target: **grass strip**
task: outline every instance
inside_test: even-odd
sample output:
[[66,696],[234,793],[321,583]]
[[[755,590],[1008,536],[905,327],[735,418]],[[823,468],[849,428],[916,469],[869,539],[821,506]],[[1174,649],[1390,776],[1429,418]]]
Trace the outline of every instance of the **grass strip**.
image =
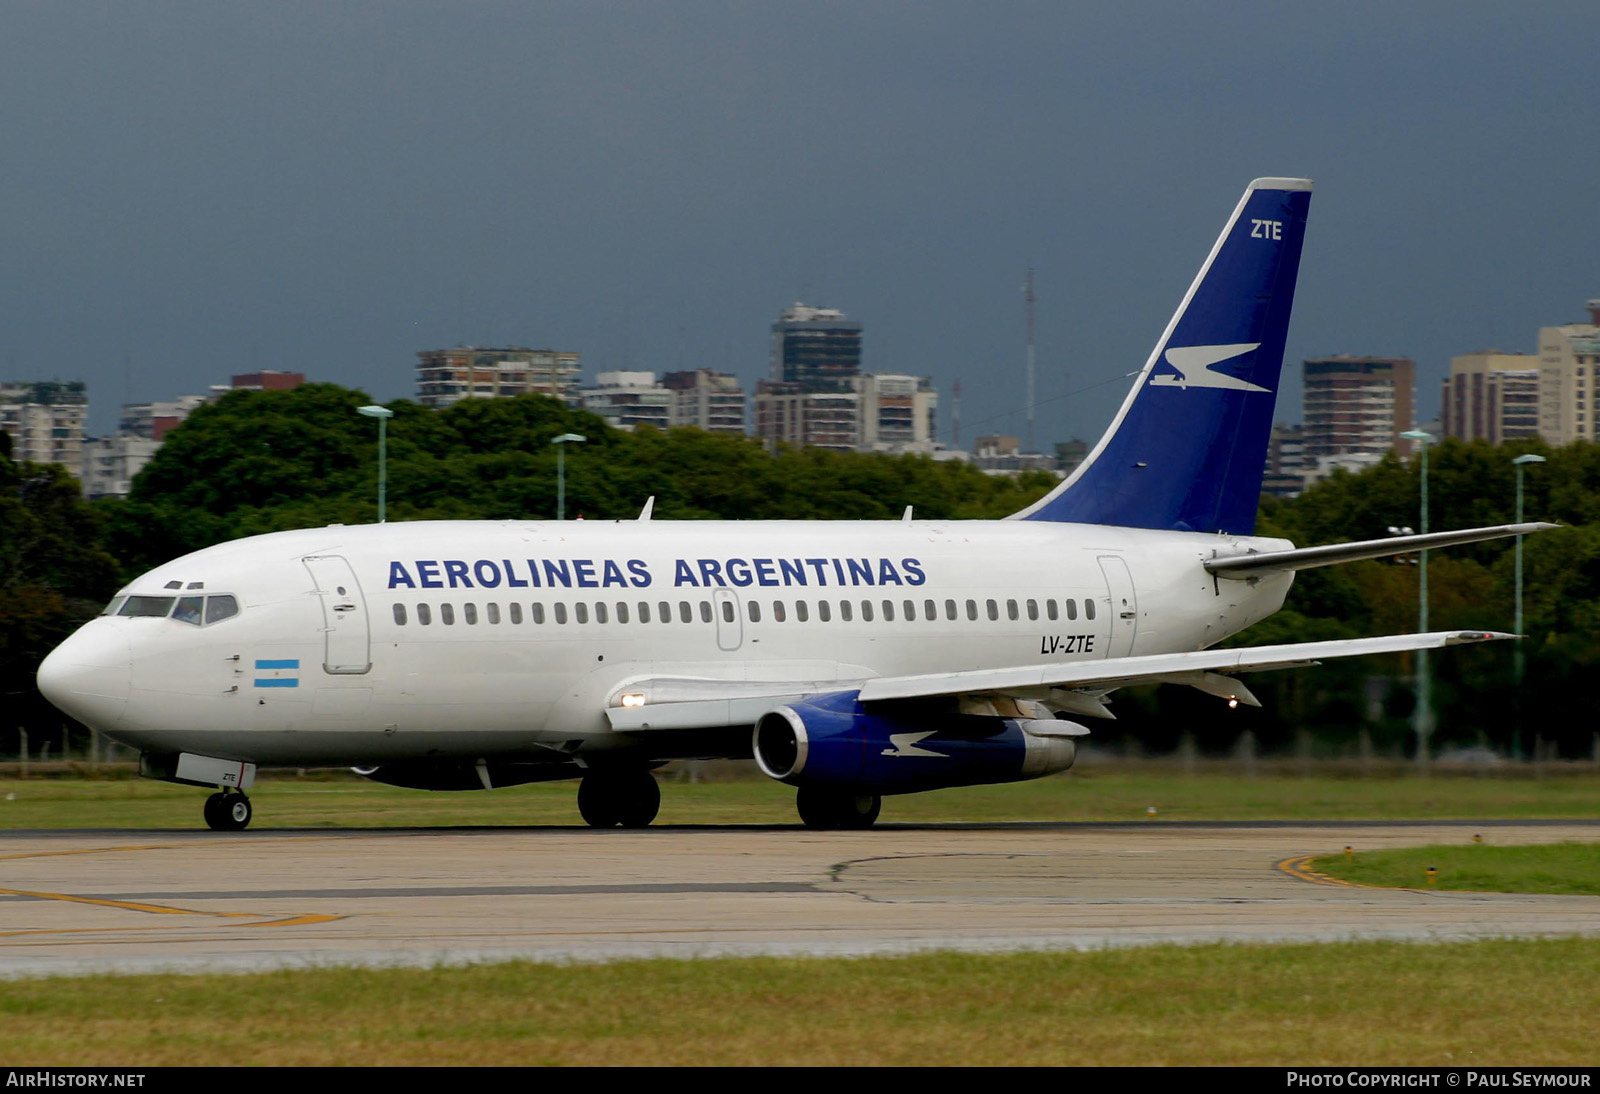
[[1328,856],[1314,860],[1313,869],[1329,876],[1366,885],[1420,889],[1429,887],[1428,870],[1433,866],[1437,872],[1432,888],[1452,890],[1589,895],[1600,895],[1600,843],[1565,842],[1549,844],[1503,846],[1466,842],[1459,844],[1360,852],[1348,856]]
[[1166,946],[1084,953],[987,955],[933,954],[899,958],[656,960],[584,967],[513,963],[452,969],[288,971],[237,976],[142,976],[0,982],[0,1022],[9,1066],[344,1064],[432,1065],[936,1065],[1058,1064],[1143,1065],[1592,1065],[1594,1015],[1600,1007],[1600,941],[1568,939],[1438,944],[1376,943]]
[[[1548,778],[1399,777],[1363,778],[1205,775],[1088,769],[1031,782],[955,789],[886,798],[882,818],[885,823],[1142,820],[1156,809],[1152,823],[1191,820],[1523,819],[1600,818],[1600,776],[1587,774]],[[250,793],[257,810],[253,828],[490,825],[578,825],[575,782],[544,783],[487,792],[432,792],[391,787],[350,776],[297,778],[286,774],[263,778]],[[0,779],[0,828],[199,828],[206,790],[138,779]],[[793,789],[762,778],[693,783],[663,778],[660,824],[796,824]]]

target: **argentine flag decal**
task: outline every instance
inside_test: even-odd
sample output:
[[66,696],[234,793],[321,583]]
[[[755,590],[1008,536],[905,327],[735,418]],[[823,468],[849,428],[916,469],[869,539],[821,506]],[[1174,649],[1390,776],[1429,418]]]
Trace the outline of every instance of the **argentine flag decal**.
[[259,674],[254,680],[254,686],[258,688],[298,688],[300,663],[298,659],[256,659],[255,670]]

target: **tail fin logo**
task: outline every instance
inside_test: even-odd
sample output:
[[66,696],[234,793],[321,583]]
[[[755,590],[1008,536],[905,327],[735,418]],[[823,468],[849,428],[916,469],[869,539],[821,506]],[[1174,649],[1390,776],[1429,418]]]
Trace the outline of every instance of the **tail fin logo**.
[[1234,390],[1264,393],[1272,393],[1269,389],[1228,374],[1212,371],[1213,366],[1240,357],[1257,349],[1261,343],[1169,348],[1164,355],[1166,363],[1176,370],[1177,375],[1167,374],[1152,375],[1150,385]]

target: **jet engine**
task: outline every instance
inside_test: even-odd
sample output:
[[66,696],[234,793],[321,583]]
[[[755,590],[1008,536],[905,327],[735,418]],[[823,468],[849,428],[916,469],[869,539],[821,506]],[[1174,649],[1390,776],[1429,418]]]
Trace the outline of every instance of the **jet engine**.
[[855,690],[780,706],[759,718],[753,731],[753,753],[763,773],[774,779],[797,786],[827,786],[880,794],[897,794],[960,786],[1026,780],[1065,770],[1075,761],[1074,737],[1089,732],[1075,723],[1048,719],[1035,720],[960,714],[953,702],[924,704],[890,703],[862,705]]

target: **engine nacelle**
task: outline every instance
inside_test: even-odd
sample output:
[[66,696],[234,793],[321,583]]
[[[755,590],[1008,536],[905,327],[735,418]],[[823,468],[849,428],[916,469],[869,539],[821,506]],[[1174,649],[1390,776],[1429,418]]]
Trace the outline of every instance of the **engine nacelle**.
[[486,790],[537,782],[579,777],[585,772],[575,764],[566,760],[546,763],[529,763],[415,760],[394,762],[373,766],[351,768],[354,772],[370,780],[400,787],[441,791]]
[[1075,761],[1075,744],[1070,737],[1088,733],[1074,723],[966,715],[933,707],[926,716],[906,717],[905,705],[890,706],[890,713],[880,713],[884,704],[869,710],[858,701],[858,691],[847,691],[778,707],[759,718],[754,729],[753,752],[759,766],[768,777],[795,785],[811,783],[856,788],[878,794],[906,793],[959,786],[1026,780],[1065,770]]

